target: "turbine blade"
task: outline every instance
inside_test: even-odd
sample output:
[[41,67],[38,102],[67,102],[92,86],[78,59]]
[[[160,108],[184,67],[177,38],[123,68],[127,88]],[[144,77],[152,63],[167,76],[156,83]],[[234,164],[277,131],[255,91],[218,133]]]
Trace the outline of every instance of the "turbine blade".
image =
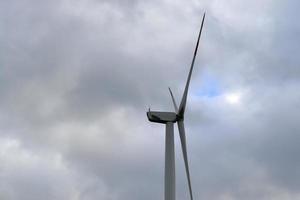
[[173,103],[174,107],[176,113],[178,113],[178,108],[174,97],[170,87],[169,86],[169,91],[172,98]]
[[182,99],[180,105],[178,115],[179,113],[179,116],[183,117],[185,110],[187,98],[189,85],[193,69],[195,60],[197,53],[198,48],[201,35],[203,26],[204,24],[205,17],[205,13],[204,13],[198,37],[195,49],[194,54],[191,65],[187,80],[185,88]]
[[193,197],[191,183],[190,175],[188,162],[187,151],[186,142],[185,131],[184,124],[183,120],[180,120],[177,122],[180,136],[181,143],[183,156],[184,160],[186,173],[188,182],[189,191],[191,200],[193,200]]

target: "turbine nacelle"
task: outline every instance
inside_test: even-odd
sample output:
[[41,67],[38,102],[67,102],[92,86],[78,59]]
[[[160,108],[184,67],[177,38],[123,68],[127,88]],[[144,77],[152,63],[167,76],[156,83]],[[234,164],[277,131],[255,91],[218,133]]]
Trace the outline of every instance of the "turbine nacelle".
[[177,120],[178,119],[176,113],[172,112],[167,112],[151,111],[149,110],[147,113],[148,120],[152,122],[158,123],[162,123],[165,124],[169,122],[171,122],[175,123]]

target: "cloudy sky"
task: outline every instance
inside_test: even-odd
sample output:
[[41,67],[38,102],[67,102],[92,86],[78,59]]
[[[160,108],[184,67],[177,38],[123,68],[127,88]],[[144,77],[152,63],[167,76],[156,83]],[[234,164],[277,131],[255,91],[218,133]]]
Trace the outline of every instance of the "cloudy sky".
[[[300,124],[300,67],[300,23],[299,2],[295,0],[280,1],[274,0],[171,0],[138,1],[134,0],[11,0],[0,0],[0,199],[7,200],[100,200],[150,200],[163,198],[164,144],[164,125],[148,123],[145,113],[149,106],[154,110],[172,111],[173,107],[167,88],[172,87],[176,100],[180,100],[194,48],[202,16],[205,10],[207,15],[192,79],[186,114],[186,131],[191,173],[195,199],[228,200],[300,200]],[[188,191],[178,135],[176,130],[177,199],[188,199]]]

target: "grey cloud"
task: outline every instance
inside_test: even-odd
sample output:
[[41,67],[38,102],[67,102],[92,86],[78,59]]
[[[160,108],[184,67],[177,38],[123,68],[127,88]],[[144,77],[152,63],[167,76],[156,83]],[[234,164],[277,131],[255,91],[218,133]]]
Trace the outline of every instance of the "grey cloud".
[[[1,20],[0,77],[0,140],[19,141],[22,146],[10,147],[17,153],[0,152],[0,175],[5,178],[0,180],[0,198],[11,199],[35,199],[45,195],[50,199],[152,199],[161,198],[163,193],[163,173],[164,127],[148,123],[145,114],[146,108],[169,110],[173,107],[166,87],[171,86],[179,102],[194,46],[194,42],[202,13],[207,9],[207,18],[192,82],[187,115],[188,150],[190,155],[192,179],[196,198],[209,199],[299,199],[299,160],[296,153],[300,151],[297,144],[299,128],[297,123],[299,102],[298,61],[297,54],[298,26],[295,20],[298,15],[296,1],[272,2],[267,0],[258,2],[216,1],[187,2],[151,1],[56,1],[42,2],[32,1],[0,1]],[[201,74],[206,71],[216,77],[221,87],[220,94],[214,97],[199,96],[196,92],[201,85]],[[177,138],[177,150],[178,194],[180,198],[188,198],[180,149]],[[237,106],[224,102],[225,92],[244,91],[241,104]],[[57,168],[55,159],[46,155],[61,155],[63,165]],[[23,160],[32,164],[24,165]]]

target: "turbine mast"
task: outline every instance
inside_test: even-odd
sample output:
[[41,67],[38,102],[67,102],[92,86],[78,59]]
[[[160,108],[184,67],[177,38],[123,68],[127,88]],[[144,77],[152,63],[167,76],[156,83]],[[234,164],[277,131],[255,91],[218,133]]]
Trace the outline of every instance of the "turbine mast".
[[175,174],[175,160],[174,141],[174,123],[172,122],[167,122],[166,124],[165,153],[165,183],[164,181],[165,187],[165,200],[175,200],[176,193]]

